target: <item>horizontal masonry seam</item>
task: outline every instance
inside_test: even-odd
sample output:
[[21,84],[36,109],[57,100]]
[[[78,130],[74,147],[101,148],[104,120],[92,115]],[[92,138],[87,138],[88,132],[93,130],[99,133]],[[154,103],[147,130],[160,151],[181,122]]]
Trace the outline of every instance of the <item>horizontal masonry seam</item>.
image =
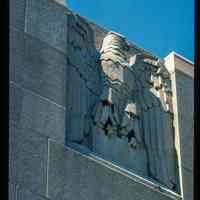
[[[181,196],[178,194],[164,187],[158,183],[155,183],[150,180],[144,178],[134,173],[120,167],[115,164],[110,162],[110,161],[105,160],[97,155],[93,152],[83,152],[82,150],[78,149],[77,149],[69,144],[66,146],[67,145],[62,145],[65,149],[79,155],[79,156],[83,156],[85,158],[95,162],[116,172],[129,178],[134,181],[143,185],[150,189],[169,197],[172,199],[181,199]],[[53,139],[49,139],[52,141],[56,143],[58,143]]]
[[18,28],[12,25],[10,27],[10,31],[12,29],[18,32],[20,32],[30,38],[32,38],[36,40],[39,40],[39,42],[43,43],[47,46],[48,46],[61,54],[65,56],[66,56],[66,53],[65,53],[59,49],[51,45],[47,42],[43,40],[40,39],[40,38],[33,35],[27,32],[19,30]]
[[10,84],[12,84],[17,87],[20,88],[28,93],[38,97],[41,98],[41,99],[46,101],[57,106],[58,107],[64,109],[62,110],[66,110],[67,109],[63,106],[59,104],[58,104],[55,102],[45,97],[41,96],[41,95],[30,90],[21,86],[21,85],[16,83],[12,81],[10,81]]
[[[20,130],[26,131],[24,130],[29,130],[33,132],[39,136],[40,137],[44,139],[46,138],[47,139],[50,137],[46,135],[45,135],[41,132],[30,127],[24,127],[19,124],[20,123],[15,122],[15,120],[10,120],[9,122],[9,126],[13,126],[13,128]],[[62,142],[61,144],[63,144]],[[10,132],[9,133],[10,135]]]

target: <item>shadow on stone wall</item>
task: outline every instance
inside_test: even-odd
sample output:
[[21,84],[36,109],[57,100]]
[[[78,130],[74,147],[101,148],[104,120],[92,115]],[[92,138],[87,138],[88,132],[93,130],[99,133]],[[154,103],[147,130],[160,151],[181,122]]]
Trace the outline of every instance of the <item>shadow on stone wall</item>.
[[68,19],[68,51],[68,77],[66,90],[67,98],[66,106],[67,110],[66,117],[66,145],[73,144],[80,145],[88,150],[98,154],[105,159],[113,162],[144,177],[152,178],[160,183],[173,190],[179,191],[179,186],[177,164],[174,142],[173,118],[170,95],[171,89],[169,75],[164,66],[152,57],[138,52],[133,55],[128,49],[119,52],[127,58],[128,66],[120,68],[120,63],[117,64],[110,59],[101,59],[102,51],[100,54],[99,44],[104,38],[96,37],[95,32],[87,21],[78,15],[70,15]]

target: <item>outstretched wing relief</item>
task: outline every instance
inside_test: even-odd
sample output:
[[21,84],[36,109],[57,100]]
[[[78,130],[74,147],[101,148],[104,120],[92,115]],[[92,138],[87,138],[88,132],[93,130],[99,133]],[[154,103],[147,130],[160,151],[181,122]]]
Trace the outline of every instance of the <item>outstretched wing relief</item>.
[[[96,65],[94,69],[98,72],[99,83],[95,82],[96,75],[90,78],[94,81],[89,84],[90,76],[83,71],[88,69],[86,66],[71,70],[74,74],[70,81],[75,83],[75,88],[70,93],[68,100],[68,104],[73,106],[69,113],[68,127],[69,131],[69,141],[76,142],[87,147],[104,158],[113,162],[135,173],[144,177],[154,179],[169,188],[178,191],[179,187],[177,164],[174,140],[172,97],[170,75],[162,61],[142,51],[132,51],[129,44],[124,37],[117,33],[113,32],[109,32],[103,40],[98,63],[100,71]],[[83,80],[87,79],[87,84],[83,84],[79,79]],[[79,71],[82,77],[78,77]],[[98,87],[98,92],[94,89]],[[87,74],[87,78],[83,79]]]
[[[170,188],[177,190],[178,184],[177,172],[176,170],[177,164],[175,152],[173,127],[172,122],[173,117],[171,95],[172,97],[170,75],[166,69],[162,61],[144,53],[140,53],[133,56],[128,54],[128,44],[123,36],[110,31],[103,41],[100,58],[102,70],[102,86],[101,95],[95,108],[96,110],[94,119],[93,138],[93,150],[107,159],[114,161],[127,168],[142,175],[148,176]],[[124,156],[120,156],[123,152]]]

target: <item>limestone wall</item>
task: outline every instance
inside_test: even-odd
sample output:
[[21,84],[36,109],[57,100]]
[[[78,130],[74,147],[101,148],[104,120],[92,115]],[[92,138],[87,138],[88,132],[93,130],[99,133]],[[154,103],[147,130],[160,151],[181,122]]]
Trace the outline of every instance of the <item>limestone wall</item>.
[[180,165],[179,163],[180,168],[179,171],[181,175],[180,177],[181,183],[181,189],[184,200],[188,200],[193,199],[193,152],[194,130],[194,123],[193,119],[194,107],[194,89],[193,91],[194,83],[194,66],[190,61],[173,52],[166,57],[166,64],[171,74],[173,93],[173,98],[174,120],[174,125],[176,136],[175,138],[176,142],[176,146],[178,154]]
[[[134,199],[179,199],[178,195],[161,186],[118,167],[93,155],[86,149],[78,146],[80,153],[69,147],[68,141],[78,140],[82,133],[81,129],[86,129],[84,120],[88,121],[87,114],[97,101],[100,90],[99,85],[100,78],[98,58],[100,46],[107,31],[77,15],[72,14],[69,10],[52,0],[10,0],[10,123],[9,146],[9,200],[42,199],[56,200],[67,199],[79,200],[84,199],[91,200],[98,199]],[[133,47],[132,52],[140,51]]]
[[190,200],[188,199],[193,199],[193,152],[194,130],[194,123],[193,119],[194,107],[194,94],[193,90],[194,84],[194,80],[192,77],[185,74],[184,73],[177,70],[176,73],[177,98],[178,112],[179,119],[180,135],[180,145],[181,155],[182,169],[183,191],[184,198]]

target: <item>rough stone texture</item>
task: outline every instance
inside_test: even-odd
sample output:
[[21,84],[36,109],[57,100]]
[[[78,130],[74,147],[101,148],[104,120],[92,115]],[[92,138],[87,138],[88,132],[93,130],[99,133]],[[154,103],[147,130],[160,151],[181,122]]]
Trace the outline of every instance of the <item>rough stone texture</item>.
[[129,177],[119,173],[119,172],[92,159],[88,156],[84,156],[79,153],[73,151],[50,140],[49,142],[50,148],[49,166],[48,177],[48,197],[55,199],[64,199],[85,200],[83,199],[92,200],[113,199],[118,200],[127,199],[132,199],[139,200],[148,198],[149,199],[159,200],[163,199],[172,199],[146,186],[135,181]]
[[[15,200],[36,199],[60,200],[69,199],[77,200],[112,199],[120,200],[125,199],[134,199],[138,200],[151,199],[173,199],[165,194],[169,192],[174,199],[179,199],[165,189],[164,194],[155,189],[151,189],[148,180],[144,180],[146,185],[117,169],[113,169],[113,165],[96,159],[91,155],[84,156],[63,146],[66,142],[81,142],[80,140],[84,134],[89,132],[91,122],[89,117],[98,99],[101,91],[100,84],[100,78],[99,52],[103,39],[108,31],[104,29],[78,15],[73,14],[66,8],[52,0],[23,0],[17,1],[11,0],[10,43],[10,122],[9,169],[10,187],[10,198]],[[158,131],[163,127],[151,121],[157,112],[155,107],[150,111],[151,105],[157,105],[151,94],[147,85],[135,81],[140,90],[147,88],[136,99],[142,111],[141,119],[148,123],[138,125],[144,129],[146,133]],[[134,71],[135,77],[141,77],[141,81],[146,79],[145,72],[149,65],[138,62]],[[187,170],[183,172],[185,190],[189,196],[191,192],[191,174]],[[130,44],[129,57],[144,51]],[[190,156],[186,143],[187,139],[183,136],[183,155],[186,157]],[[118,152],[117,145],[113,150],[112,160],[116,162],[116,155],[124,152]],[[82,143],[86,146],[91,147],[92,137]],[[190,168],[189,159],[184,159],[183,164]],[[127,80],[131,79],[128,69],[124,74]],[[133,158],[134,162],[143,162],[142,158]],[[138,166],[138,173],[144,174],[144,165],[140,170]],[[152,148],[152,156],[157,149]],[[188,104],[188,98],[183,104]],[[122,108],[124,103],[120,102]],[[161,117],[158,113],[157,119]],[[106,151],[106,147],[101,150]]]
[[81,140],[84,133],[84,132],[88,132],[87,127],[85,127],[85,123],[87,123],[87,115],[91,113],[92,111],[93,106],[97,100],[97,96],[96,93],[97,91],[87,85],[87,82],[86,82],[81,78],[79,73],[75,70],[75,68],[70,66],[69,79],[70,84],[71,82],[71,87],[68,88],[67,108],[70,112],[66,113],[66,118],[67,118],[66,122],[67,136],[68,141],[79,141]]
[[[175,169],[177,161],[175,155],[175,145],[173,137],[172,118],[170,107],[171,103],[170,99],[171,95],[171,90],[169,73],[166,69],[163,62],[148,55],[143,52],[137,54],[131,55],[129,51],[129,45],[125,37],[117,33],[110,31],[103,40],[102,47],[100,51],[101,81],[101,91],[97,104],[94,108],[94,114],[92,135],[93,139],[93,150],[107,159],[118,162],[123,166],[131,169],[155,179],[156,180],[171,189],[178,190],[177,173]],[[148,128],[143,129],[144,120],[141,116],[144,112],[143,108],[137,99],[143,97],[147,108],[147,114]],[[137,159],[137,165],[132,161]],[[124,142],[122,137],[129,140]],[[142,74],[140,69],[144,69]],[[106,137],[101,136],[101,134],[106,135]],[[115,135],[119,138],[116,139]],[[131,145],[133,149],[130,149]],[[148,158],[146,155],[148,152]],[[161,109],[156,109],[158,107]]]
[[176,143],[177,155],[180,160],[180,170],[181,178],[180,176],[181,181],[182,191],[184,199],[188,200],[193,199],[193,155],[194,127],[193,115],[194,109],[194,92],[193,88],[194,82],[194,67],[192,63],[186,59],[174,52],[172,52],[165,58],[167,67],[171,73],[172,82],[173,90],[173,98],[174,120],[174,126],[176,134],[175,137]]
[[18,88],[11,84],[10,83],[9,92],[9,98],[10,96],[9,103],[9,121],[12,121],[16,123],[16,124],[20,124],[21,113],[22,107],[23,96],[23,92]]
[[120,138],[114,136],[111,138],[106,137],[104,134],[95,134],[94,137],[95,143],[94,147],[94,151],[100,154],[100,156],[101,156],[107,160],[110,160],[115,163],[130,170],[139,175],[144,177],[148,177],[147,168],[147,162],[146,153],[144,149],[133,149],[128,146],[128,141],[120,139]]
[[18,127],[29,128],[45,136],[54,138],[62,143],[65,143],[65,109],[31,92],[22,88],[18,85],[11,83],[10,88],[10,120],[14,122]]
[[25,20],[25,12],[26,4],[26,0],[10,0],[9,3],[9,8],[10,6],[9,13],[9,21],[10,19],[9,25],[12,26],[13,26],[18,29],[22,31],[24,30]]
[[[84,133],[87,133],[89,127],[84,127],[89,125],[87,121],[89,120],[89,116],[92,111],[93,107],[97,101],[98,95],[100,92],[100,80],[99,65],[96,61],[98,60],[98,53],[94,44],[94,33],[91,28],[88,22],[78,15],[70,15],[68,18],[68,28],[71,30],[68,34],[68,51],[67,55],[69,71],[68,69],[68,83],[69,83],[66,89],[67,91],[67,108],[70,112],[66,113],[67,133],[67,141],[72,142],[81,142]],[[87,140],[86,143],[90,143]]]
[[193,91],[194,83],[192,78],[182,73],[177,71],[176,75],[177,91],[177,95],[179,114],[180,126],[181,140],[182,158],[182,162],[183,166],[191,170],[193,170],[193,147],[194,127],[194,120],[193,116],[194,110],[194,103],[193,105],[194,100],[194,96]]
[[81,77],[86,83],[89,88],[94,90],[94,91],[98,92],[99,88],[100,78],[99,72],[100,68],[99,64],[97,63],[99,54],[94,44],[95,43],[94,34],[90,25],[88,22],[78,15],[70,15],[68,18],[68,27],[70,30],[70,32],[68,32],[68,49],[67,56],[69,64],[75,68],[80,75]]
[[25,189],[23,184],[23,187],[20,186],[13,182],[9,182],[9,200],[49,200],[46,196],[36,193],[32,191],[31,191],[25,187]]
[[193,190],[194,186],[193,181],[193,171],[191,171],[185,168],[182,168],[182,172],[183,184],[183,191],[184,199],[188,200],[192,200],[193,198]]
[[9,182],[9,192],[8,190],[9,193],[8,194],[9,200],[18,200],[16,199],[17,191],[17,185],[15,183]]
[[45,194],[46,190],[47,158],[47,138],[43,137],[30,129],[19,128],[12,124],[10,124],[10,158],[9,177],[20,185],[24,185],[32,191],[43,194]]
[[39,195],[26,189],[22,188],[20,188],[18,192],[17,199],[18,200],[26,200],[24,199],[29,200],[48,200],[45,196],[41,195]]
[[94,34],[94,41],[95,47],[99,50],[101,49],[101,45],[103,41],[103,39],[106,35],[108,32],[108,30],[104,29],[96,24],[91,22],[90,21],[90,25],[93,30]]
[[26,32],[39,39],[46,42],[51,46],[60,50],[65,53],[66,53],[67,49],[67,9],[59,4],[51,0],[42,0],[38,1],[32,0],[26,0],[27,5],[26,8],[26,17],[25,32]]
[[177,96],[178,114],[179,118],[180,138],[180,143],[181,159],[182,167],[183,189],[183,193],[186,200],[192,199],[193,195],[193,149],[194,127],[193,115],[194,111],[194,106],[193,102],[194,102],[193,86],[194,82],[193,83],[193,78],[178,71],[176,71],[176,76]]
[[66,102],[66,94],[67,72],[68,69],[66,56],[65,56],[60,52],[41,41],[27,34],[21,32],[11,28],[10,33],[10,81],[12,81],[19,84],[23,87],[32,91],[42,96],[51,100],[60,105],[65,106]]

